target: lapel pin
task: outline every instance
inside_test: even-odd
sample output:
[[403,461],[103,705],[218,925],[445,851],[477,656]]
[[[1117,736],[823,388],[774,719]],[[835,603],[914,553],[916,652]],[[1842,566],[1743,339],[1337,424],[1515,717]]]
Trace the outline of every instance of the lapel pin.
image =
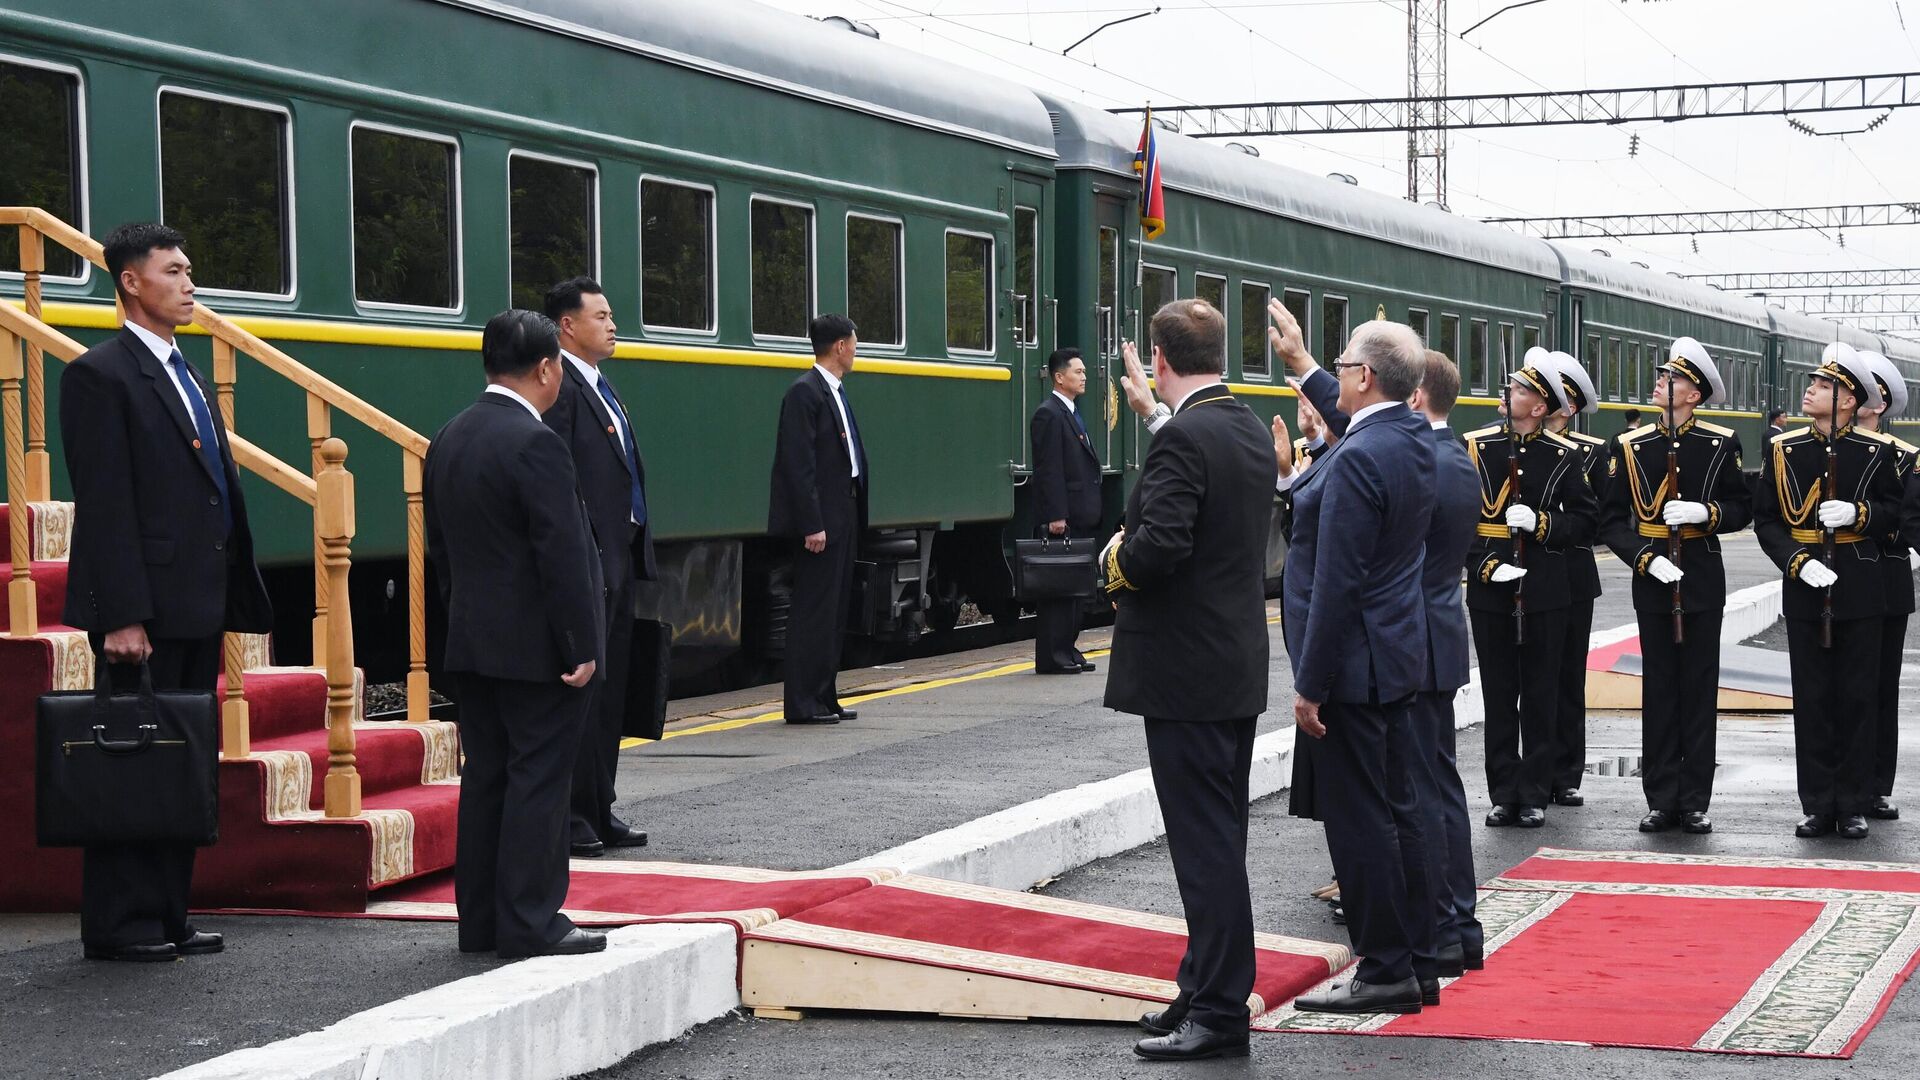
[[192,447],[197,450],[202,448],[202,443],[198,438],[192,440]]

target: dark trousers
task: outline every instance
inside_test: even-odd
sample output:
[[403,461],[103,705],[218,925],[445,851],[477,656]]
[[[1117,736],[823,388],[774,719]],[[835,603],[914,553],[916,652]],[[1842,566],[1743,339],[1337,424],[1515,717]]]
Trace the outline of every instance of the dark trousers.
[[1717,695],[1719,684],[1722,608],[1683,615],[1684,644],[1672,643],[1672,612],[1637,612],[1642,658],[1642,770],[1643,788],[1649,808],[1679,813],[1709,810],[1716,762]]
[[1466,795],[1457,765],[1454,691],[1418,693],[1410,707],[1409,728],[1415,741],[1416,767],[1413,772],[1427,852],[1428,884],[1435,914],[1435,949],[1457,944],[1476,953],[1483,947],[1483,930],[1476,916],[1477,884],[1471,844],[1471,828]]
[[1900,680],[1909,615],[1888,616],[1883,625],[1879,671],[1879,710],[1875,744],[1875,795],[1892,796],[1896,772],[1899,737]]
[[[187,912],[196,849],[192,846],[143,844],[136,846],[96,846],[83,849],[81,935],[85,946],[112,949],[134,945],[184,941],[191,933]],[[215,691],[223,657],[223,635],[194,639],[153,639],[149,669],[155,690]],[[116,691],[131,692],[138,687],[138,666],[112,665],[108,668]],[[94,639],[93,646],[97,654],[103,642]]]
[[806,718],[837,713],[840,707],[835,686],[847,621],[855,547],[855,538],[830,536],[825,549],[817,555],[796,544],[792,574],[792,587],[786,635],[784,714],[787,718]]
[[1145,727],[1151,769],[1188,928],[1188,944],[1176,977],[1181,996],[1188,999],[1191,1019],[1214,1032],[1246,1032],[1251,1017],[1247,1000],[1255,979],[1252,912],[1246,863],[1249,805],[1249,779],[1256,718],[1192,723],[1147,717]]
[[616,798],[616,781],[626,708],[634,623],[631,612],[632,592],[630,584],[608,595],[608,632],[601,676],[589,685],[590,699],[572,778],[570,841],[583,843],[611,838],[614,833],[612,808]]
[[1546,806],[1552,776],[1555,721],[1559,704],[1560,665],[1567,629],[1567,609],[1526,612],[1524,645],[1514,644],[1514,617],[1505,612],[1472,609],[1469,613],[1485,698],[1486,769],[1492,802],[1502,805]]
[[470,952],[496,948],[503,957],[535,953],[565,936],[574,925],[560,913],[568,890],[569,785],[590,698],[586,690],[567,687],[557,678],[546,684],[461,673],[458,723],[464,755],[459,806],[455,882],[460,947]]
[[1576,600],[1567,610],[1567,623],[1561,656],[1557,706],[1554,719],[1551,785],[1552,789],[1577,789],[1581,786],[1586,762],[1586,664],[1594,614],[1594,600]]
[[1386,705],[1327,702],[1319,711],[1327,730],[1315,755],[1318,802],[1353,950],[1361,958],[1355,977],[1370,984],[1391,984],[1418,975],[1435,976],[1435,903],[1430,894],[1428,858],[1415,777],[1419,749],[1411,732],[1410,700]]
[[1082,602],[1079,597],[1035,602],[1035,669],[1043,672],[1075,669],[1084,662],[1084,657],[1074,645],[1080,629]]
[[1803,813],[1864,814],[1874,802],[1874,745],[1878,730],[1880,678],[1862,676],[1860,658],[1879,658],[1885,619],[1877,617],[1832,622],[1832,648],[1821,648],[1819,620],[1787,620],[1794,709],[1794,730],[1799,794]]

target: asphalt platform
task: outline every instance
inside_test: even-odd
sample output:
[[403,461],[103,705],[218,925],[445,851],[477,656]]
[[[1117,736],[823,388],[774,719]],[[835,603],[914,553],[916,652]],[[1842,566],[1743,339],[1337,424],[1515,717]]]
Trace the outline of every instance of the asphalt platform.
[[[614,856],[799,869],[833,866],[1073,785],[1141,768],[1146,762],[1139,722],[1100,707],[1105,672],[1048,678],[1017,669],[1032,657],[1028,643],[845,673],[841,692],[862,716],[841,726],[790,728],[778,722],[778,686],[675,702],[670,738],[623,753],[620,814],[651,833],[653,845]],[[202,918],[200,926],[228,934],[227,953],[165,965],[113,965],[82,961],[74,916],[0,916],[0,1077],[148,1077],[235,1050],[315,1030],[361,1010],[500,965],[498,960],[457,954],[452,924],[266,917]],[[1153,1068],[1132,1059],[1129,1030],[1107,1025],[996,1022],[821,1014],[797,1023],[726,1018],[595,1075],[625,1077],[944,1076],[1088,1078]],[[1643,809],[1636,780],[1593,776],[1585,809],[1551,809],[1545,830],[1479,831],[1475,857],[1488,878],[1544,845],[1840,856],[1920,862],[1920,822],[1879,824],[1864,843],[1795,841],[1790,721],[1723,717],[1715,835],[1642,837],[1632,827]],[[1850,1064],[1572,1048],[1526,1044],[1288,1035],[1260,1037],[1252,1061],[1185,1067],[1196,1074],[1535,1077],[1579,1067],[1599,1078],[1632,1073],[1809,1077],[1898,1075],[1920,1041],[1920,1009],[1907,989]],[[1306,891],[1329,877],[1319,829],[1285,816],[1283,797],[1257,803],[1251,860],[1258,926],[1280,933],[1344,940]],[[1156,844],[1084,867],[1044,886],[1052,894],[1174,915],[1180,910],[1164,848]],[[1637,755],[1637,717],[1593,717],[1590,757]],[[1775,573],[1746,534],[1729,542],[1729,575],[1734,589],[1772,579]],[[1622,566],[1606,558],[1596,629],[1631,622]],[[1276,623],[1271,711],[1262,732],[1290,723],[1291,690]],[[1485,811],[1478,729],[1461,733],[1462,764],[1477,814]],[[1082,635],[1087,652],[1105,647],[1104,629]]]

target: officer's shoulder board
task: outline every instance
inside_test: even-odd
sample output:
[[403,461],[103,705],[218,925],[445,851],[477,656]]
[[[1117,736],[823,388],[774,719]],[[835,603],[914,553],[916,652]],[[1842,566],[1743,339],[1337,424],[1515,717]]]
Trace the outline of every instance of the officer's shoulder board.
[[1607,440],[1590,434],[1569,429],[1563,434],[1570,439],[1588,446],[1595,446],[1604,445]]
[[1649,423],[1625,432],[1621,436],[1622,442],[1635,442],[1657,432],[1657,425]]
[[1542,437],[1548,440],[1553,444],[1563,449],[1580,449],[1579,444],[1559,433],[1543,430],[1541,433]]
[[1506,437],[1506,427],[1501,424],[1496,424],[1464,433],[1462,438],[1466,440],[1479,441],[1484,441],[1492,437]]
[[1695,420],[1694,427],[1709,434],[1722,437],[1731,437],[1737,435],[1733,429],[1716,424]]
[[1814,434],[1811,425],[1784,431],[1778,435],[1774,436],[1769,440],[1773,444],[1780,444],[1799,439],[1811,438]]
[[1920,448],[1897,437],[1889,435],[1888,437],[1892,445],[1901,452],[1910,455],[1920,454]]

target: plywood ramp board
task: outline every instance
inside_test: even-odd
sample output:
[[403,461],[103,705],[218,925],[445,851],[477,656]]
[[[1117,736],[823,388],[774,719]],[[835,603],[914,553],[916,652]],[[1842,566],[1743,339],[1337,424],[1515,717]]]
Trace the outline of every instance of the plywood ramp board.
[[[1719,712],[1734,713],[1790,711],[1793,706],[1789,660],[1785,652],[1735,645],[1723,645],[1716,707]],[[1638,639],[1607,648],[1605,657],[1590,657],[1585,696],[1587,709],[1613,711],[1639,711],[1641,707],[1643,659]],[[1598,661],[1605,667],[1591,666]]]

